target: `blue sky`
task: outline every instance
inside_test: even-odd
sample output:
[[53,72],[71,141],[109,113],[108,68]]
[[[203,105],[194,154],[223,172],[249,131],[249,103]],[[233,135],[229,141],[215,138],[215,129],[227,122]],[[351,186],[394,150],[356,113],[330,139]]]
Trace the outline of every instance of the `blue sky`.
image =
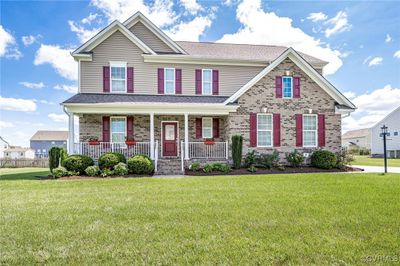
[[67,121],[59,103],[71,96],[76,89],[77,67],[68,53],[114,19],[123,21],[139,9],[175,40],[210,41],[285,45],[321,58],[330,62],[325,71],[329,80],[360,108],[351,116],[343,121],[343,130],[371,126],[400,104],[400,1],[247,1],[207,1],[183,0],[172,2],[161,0],[150,1],[134,0],[93,0],[86,1],[1,1],[0,53],[1,64],[0,135],[15,145],[29,145],[29,139],[37,129],[67,129]]

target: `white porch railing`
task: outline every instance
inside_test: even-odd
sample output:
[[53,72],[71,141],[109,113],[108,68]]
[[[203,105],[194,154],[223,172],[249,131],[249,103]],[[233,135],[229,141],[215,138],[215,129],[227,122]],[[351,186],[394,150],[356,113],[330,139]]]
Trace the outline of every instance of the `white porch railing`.
[[95,160],[96,160],[103,154],[107,152],[116,152],[124,154],[126,158],[139,154],[143,154],[149,156],[150,156],[150,142],[136,142],[135,145],[126,145],[125,143],[121,143],[101,142],[97,145],[89,144],[89,142],[74,143],[74,154],[80,154],[89,156]]
[[228,141],[224,142],[215,142],[212,144],[206,144],[203,142],[189,142],[189,157],[190,159],[195,158],[200,159],[204,158],[207,159],[211,158],[212,159],[224,159],[228,160],[229,153],[228,152],[229,148],[228,143]]

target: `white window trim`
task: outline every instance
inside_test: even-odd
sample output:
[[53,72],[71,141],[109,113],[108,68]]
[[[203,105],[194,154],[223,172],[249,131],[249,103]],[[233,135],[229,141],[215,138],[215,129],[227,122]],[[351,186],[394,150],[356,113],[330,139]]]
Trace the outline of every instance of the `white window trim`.
[[[175,68],[164,68],[164,94],[173,95],[177,94],[176,93],[176,72]],[[167,93],[166,88],[167,81],[166,76],[166,74],[167,70],[173,70],[173,82],[174,86],[173,84],[174,92],[172,93]]]
[[[213,70],[211,69],[202,69],[202,80],[201,84],[202,88],[202,95],[212,95],[213,91]],[[205,71],[209,71],[211,72],[210,77],[211,75],[210,88],[211,88],[210,93],[205,93],[203,87],[204,89],[204,73]]]
[[[257,121],[256,125],[257,137],[257,147],[266,148],[274,147],[273,146],[273,140],[274,142],[273,135],[273,115],[271,114],[264,113],[260,113],[258,114],[257,115]],[[259,116],[270,116],[271,118],[271,130],[261,130],[259,131],[263,131],[267,132],[270,131],[271,133],[271,145],[259,145],[259,136],[258,132],[259,132],[258,126]]]
[[[123,118],[125,122],[124,121],[125,125],[125,129],[124,134],[125,135],[124,139],[126,139],[127,133],[127,117],[125,116],[111,116],[110,119],[110,142],[115,143],[125,143],[123,142],[113,142],[113,138],[112,137],[113,133],[112,128],[112,120],[115,119],[119,119]],[[122,133],[120,132],[115,132],[118,133]]]
[[[282,98],[285,99],[292,99],[293,97],[293,77],[291,76],[282,76],[282,81],[281,79],[282,85]],[[284,78],[290,78],[291,80],[291,97],[285,97],[284,94],[284,81],[283,83]]]
[[[213,138],[214,134],[213,129],[213,118],[211,117],[203,117],[202,120],[202,138],[205,139],[209,139]],[[204,134],[204,122],[205,120],[209,120],[211,121],[210,125],[211,123],[211,136],[209,137],[205,137]]]
[[[303,147],[308,148],[313,148],[318,147],[318,118],[316,114],[303,114],[302,117],[302,139]],[[306,131],[315,131],[315,145],[304,145],[305,142],[304,139],[305,134],[303,133]],[[304,127],[304,118],[307,117],[315,117],[316,129],[314,130],[305,130]]]
[[[117,93],[127,93],[127,62],[113,61],[111,61],[109,62],[110,66],[110,70],[109,74],[110,78],[110,92]],[[125,69],[125,90],[123,91],[113,91],[112,80],[112,67],[124,67]],[[120,78],[119,80],[121,80]]]

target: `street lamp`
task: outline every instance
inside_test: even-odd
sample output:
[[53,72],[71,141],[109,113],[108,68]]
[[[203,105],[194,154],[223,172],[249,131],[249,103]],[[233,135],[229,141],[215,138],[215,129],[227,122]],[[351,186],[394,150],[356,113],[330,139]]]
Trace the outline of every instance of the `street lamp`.
[[383,140],[384,156],[384,172],[387,173],[387,160],[386,143],[386,137],[388,133],[388,127],[385,125],[384,124],[381,128],[381,135],[383,136]]

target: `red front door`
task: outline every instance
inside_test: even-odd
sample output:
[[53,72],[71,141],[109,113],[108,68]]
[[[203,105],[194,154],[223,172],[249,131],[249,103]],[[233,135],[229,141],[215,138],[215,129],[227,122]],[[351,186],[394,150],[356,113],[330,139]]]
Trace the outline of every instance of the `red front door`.
[[163,123],[162,134],[163,152],[163,156],[177,156],[177,123],[175,122],[165,122],[167,123]]

